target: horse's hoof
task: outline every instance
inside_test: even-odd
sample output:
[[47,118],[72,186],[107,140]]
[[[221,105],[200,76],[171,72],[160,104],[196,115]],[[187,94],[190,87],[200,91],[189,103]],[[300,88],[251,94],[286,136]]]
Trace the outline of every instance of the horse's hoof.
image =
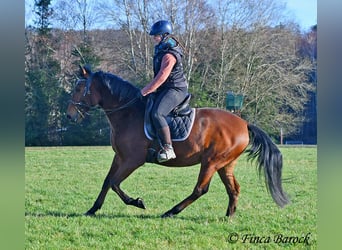
[[136,201],[136,205],[137,207],[142,209],[146,209],[146,207],[143,200],[140,198],[138,198],[134,201]]
[[226,216],[229,217],[234,217],[236,209],[236,206],[232,208],[228,208],[227,211]]
[[95,216],[95,213],[90,211],[87,211],[87,212],[83,214],[86,216],[92,217]]
[[171,218],[175,215],[174,214],[170,212],[168,212],[164,213],[161,217],[162,218]]

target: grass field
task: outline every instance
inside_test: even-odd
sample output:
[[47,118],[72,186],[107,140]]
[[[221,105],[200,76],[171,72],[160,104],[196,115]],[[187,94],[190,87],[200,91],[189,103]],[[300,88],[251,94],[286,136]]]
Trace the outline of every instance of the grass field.
[[97,211],[97,217],[86,217],[82,215],[91,207],[99,192],[112,160],[113,153],[110,147],[61,147],[41,148],[25,148],[25,249],[197,249],[317,249],[317,147],[280,147],[284,159],[283,176],[284,180],[283,185],[291,200],[291,204],[282,209],[276,206],[266,189],[263,180],[259,178],[255,166],[247,162],[245,156],[242,156],[235,170],[235,174],[241,186],[241,192],[236,214],[233,219],[225,217],[228,201],[228,197],[218,175],[214,176],[208,193],[173,218],[162,219],[160,216],[191,193],[197,179],[199,166],[184,168],[167,168],[152,164],[145,164],[125,180],[120,187],[133,198],[142,197],[148,209],[144,210],[125,205],[114,192],[110,191],[101,210]]

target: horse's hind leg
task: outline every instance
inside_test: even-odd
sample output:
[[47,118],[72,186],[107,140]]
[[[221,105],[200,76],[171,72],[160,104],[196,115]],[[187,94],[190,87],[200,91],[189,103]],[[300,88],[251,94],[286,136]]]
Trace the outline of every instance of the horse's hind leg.
[[202,164],[200,172],[197,183],[191,195],[175,206],[173,208],[162,215],[163,218],[167,217],[171,217],[179,213],[188,206],[204,194],[208,192],[211,179],[216,170],[214,167],[206,167],[208,166]]
[[235,177],[233,173],[234,168],[237,161],[238,160],[235,160],[226,166],[218,170],[219,175],[221,179],[225,186],[227,193],[229,197],[229,202],[227,211],[226,216],[233,216],[236,210],[238,199],[238,198],[240,191],[240,186]]

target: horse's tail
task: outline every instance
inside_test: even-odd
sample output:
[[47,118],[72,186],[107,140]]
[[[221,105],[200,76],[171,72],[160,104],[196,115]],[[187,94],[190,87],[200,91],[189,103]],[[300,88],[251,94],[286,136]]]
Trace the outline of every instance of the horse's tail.
[[283,162],[281,153],[277,146],[273,143],[269,136],[262,130],[254,125],[248,124],[248,130],[250,133],[250,143],[251,147],[245,151],[248,153],[247,159],[250,160],[257,159],[259,173],[260,175],[263,169],[264,174],[266,186],[270,192],[273,199],[278,206],[282,207],[289,203],[289,200],[282,187],[282,178],[281,180]]

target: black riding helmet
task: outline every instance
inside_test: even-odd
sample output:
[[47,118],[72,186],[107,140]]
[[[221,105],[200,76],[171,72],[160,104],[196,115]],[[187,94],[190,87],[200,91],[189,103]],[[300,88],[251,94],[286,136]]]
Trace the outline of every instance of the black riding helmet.
[[149,35],[159,35],[172,34],[172,27],[171,23],[165,20],[160,20],[152,25]]

